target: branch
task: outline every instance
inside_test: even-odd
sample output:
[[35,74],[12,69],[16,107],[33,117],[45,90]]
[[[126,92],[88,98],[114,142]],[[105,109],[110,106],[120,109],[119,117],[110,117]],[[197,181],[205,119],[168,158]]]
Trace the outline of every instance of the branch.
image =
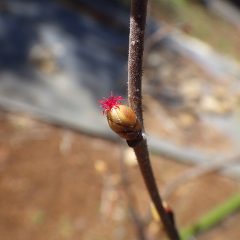
[[135,206],[136,206],[136,203],[134,194],[131,189],[127,168],[127,166],[125,165],[123,153],[123,148],[121,147],[120,167],[121,176],[123,189],[125,193],[127,200],[129,212],[130,212],[131,218],[133,221],[136,232],[137,237],[138,235],[138,240],[146,240],[147,238],[145,232],[145,225],[138,212]]
[[[131,3],[130,31],[129,42],[129,48],[128,71],[128,96],[129,106],[133,109],[141,123],[143,128],[144,128],[142,113],[142,63],[144,44],[144,36],[146,17],[147,4],[147,0],[132,0]],[[161,197],[160,197],[150,162],[146,139],[142,139],[137,145],[133,146],[134,151],[137,158],[142,175],[151,198],[156,208],[165,228],[168,235],[171,240],[179,240],[180,238],[177,230],[173,222],[170,217],[165,210],[162,203]]]
[[128,97],[129,105],[134,111],[137,115],[138,119],[143,123],[142,110],[142,86],[141,82],[142,76],[142,64],[144,45],[144,37],[146,17],[147,0],[132,0],[131,3],[130,29],[129,40],[129,46],[128,69]]

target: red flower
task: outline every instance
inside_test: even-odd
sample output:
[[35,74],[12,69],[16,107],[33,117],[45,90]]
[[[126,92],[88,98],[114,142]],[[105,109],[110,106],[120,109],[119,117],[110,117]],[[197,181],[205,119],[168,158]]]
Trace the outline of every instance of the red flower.
[[103,109],[103,114],[105,114],[110,111],[110,110],[114,108],[118,108],[118,107],[121,103],[119,102],[123,100],[122,96],[113,96],[111,92],[111,96],[110,96],[107,98],[105,98],[99,101],[100,104]]

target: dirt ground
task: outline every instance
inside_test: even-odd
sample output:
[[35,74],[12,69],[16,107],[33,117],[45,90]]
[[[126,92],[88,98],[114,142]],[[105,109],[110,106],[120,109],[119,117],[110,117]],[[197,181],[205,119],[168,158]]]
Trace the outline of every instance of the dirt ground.
[[[133,221],[129,209],[129,199],[126,195],[121,179],[127,174],[130,190],[134,195],[131,201],[135,209],[145,220],[149,214],[149,199],[137,166],[131,157],[131,153],[126,150],[125,146],[81,134],[34,120],[26,116],[18,115],[2,112],[0,121],[0,235],[2,240],[38,240],[49,239],[53,240],[70,239],[92,240],[111,239],[119,240],[128,239],[138,239],[136,232],[136,226]],[[175,211],[177,224],[180,228],[185,227],[213,207],[239,191],[239,183],[226,177],[216,174],[208,174],[182,186],[170,196],[169,203]],[[152,161],[157,181],[161,190],[170,181],[190,167],[185,166],[160,156],[152,156]],[[227,239],[236,240],[240,239],[239,225],[240,221],[240,215],[236,213],[211,230],[197,237],[196,239],[207,240],[223,240]],[[156,221],[149,220],[145,233],[149,239],[160,239],[159,236],[163,236],[162,229]],[[125,171],[121,166],[122,150],[126,156]]]

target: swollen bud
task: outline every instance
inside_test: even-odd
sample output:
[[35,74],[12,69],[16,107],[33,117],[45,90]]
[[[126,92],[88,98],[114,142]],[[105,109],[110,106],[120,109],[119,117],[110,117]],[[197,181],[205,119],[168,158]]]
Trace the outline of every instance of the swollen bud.
[[128,141],[133,141],[141,139],[142,127],[135,113],[131,108],[126,105],[119,104],[121,100],[123,100],[121,96],[116,96],[111,95],[110,97],[103,100],[100,100],[100,103],[103,109],[103,113],[107,116],[108,123],[111,129],[121,137],[126,139]]
[[139,134],[141,134],[141,130],[142,128],[140,123],[136,115],[133,110],[129,107],[125,105],[119,105],[115,108],[112,108],[111,110],[106,113],[107,117],[108,123],[111,129],[118,134],[118,135],[127,140],[134,140],[138,138]]

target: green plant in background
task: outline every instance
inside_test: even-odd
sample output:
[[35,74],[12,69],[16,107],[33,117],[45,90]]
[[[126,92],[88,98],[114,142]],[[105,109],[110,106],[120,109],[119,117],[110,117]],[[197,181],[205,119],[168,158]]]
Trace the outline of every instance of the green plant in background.
[[185,0],[156,0],[161,4],[166,6],[173,7],[171,8],[178,10],[176,9],[180,9],[185,6],[186,2]]
[[231,214],[235,212],[240,209],[240,194],[238,193],[231,197],[223,203],[214,208],[201,217],[193,224],[187,228],[181,231],[181,239],[183,240],[187,240],[189,239],[193,236],[208,230],[212,227],[214,226],[225,219]]
[[44,210],[40,209],[38,209],[32,213],[31,217],[31,221],[32,223],[37,225],[40,224],[41,224],[45,221],[46,217],[46,212],[45,214]]

